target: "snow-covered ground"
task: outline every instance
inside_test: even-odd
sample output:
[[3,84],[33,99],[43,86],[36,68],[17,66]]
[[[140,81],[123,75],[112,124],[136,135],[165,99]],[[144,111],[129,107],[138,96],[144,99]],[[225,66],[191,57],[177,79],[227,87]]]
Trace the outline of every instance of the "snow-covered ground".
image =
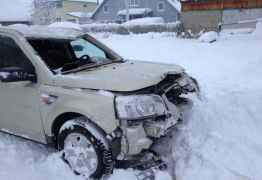
[[[178,39],[171,33],[136,35],[125,36],[102,34],[96,35],[99,39],[127,58],[178,64],[183,65],[191,75],[197,78],[201,85],[202,91],[202,101],[195,99],[195,105],[193,111],[179,128],[180,130],[174,142],[174,157],[177,163],[173,170],[179,180],[262,180],[262,117],[260,113],[262,105],[262,31],[254,34],[236,34],[232,35],[226,34],[221,35],[215,43],[202,43],[197,40],[190,40]],[[43,146],[7,135],[0,134],[0,155],[1,159],[0,174],[0,180],[24,180],[29,179],[46,180],[62,180],[83,179],[74,175],[69,169],[59,158],[59,154],[50,152]],[[126,171],[119,170],[109,180],[135,180],[134,172],[130,170]],[[158,173],[157,180],[170,180],[166,173]]]

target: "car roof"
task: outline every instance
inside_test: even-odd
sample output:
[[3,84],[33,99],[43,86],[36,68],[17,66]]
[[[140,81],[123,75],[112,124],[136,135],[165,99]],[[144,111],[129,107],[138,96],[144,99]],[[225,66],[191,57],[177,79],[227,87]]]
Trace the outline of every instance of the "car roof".
[[44,26],[32,26],[22,25],[16,24],[18,25],[4,26],[0,27],[0,32],[15,33],[17,33],[23,36],[28,39],[75,39],[79,37],[84,35],[86,33],[84,33],[80,30],[68,28],[55,28]]

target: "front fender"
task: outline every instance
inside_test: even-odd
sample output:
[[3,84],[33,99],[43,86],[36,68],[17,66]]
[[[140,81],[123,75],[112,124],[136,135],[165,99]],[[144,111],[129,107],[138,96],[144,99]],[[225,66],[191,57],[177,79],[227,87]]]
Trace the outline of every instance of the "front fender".
[[77,113],[82,115],[86,117],[92,121],[101,128],[107,133],[110,133],[118,127],[119,123],[115,116],[114,103],[114,95],[109,95],[105,93],[100,93],[100,91],[91,90],[69,89],[64,88],[60,87],[53,87],[47,86],[42,88],[40,93],[45,93],[57,97],[56,101],[52,104],[48,105],[40,102],[40,106],[44,127],[45,134],[49,136],[52,135],[52,126],[55,120],[59,115],[70,112]]

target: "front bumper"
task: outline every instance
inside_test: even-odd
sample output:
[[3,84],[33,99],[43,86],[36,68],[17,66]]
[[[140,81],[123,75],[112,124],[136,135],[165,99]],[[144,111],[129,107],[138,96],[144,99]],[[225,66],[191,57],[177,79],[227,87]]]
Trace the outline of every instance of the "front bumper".
[[192,101],[179,96],[191,93],[195,93],[199,95],[199,86],[196,80],[185,73],[176,76],[172,73],[168,73],[163,81],[159,85],[155,87],[159,90],[156,94],[161,95],[167,107],[167,112],[164,116],[153,119],[147,119],[137,123],[133,126],[126,124],[122,124],[123,135],[121,142],[121,154],[127,156],[140,154],[144,150],[149,150],[154,145],[156,141],[160,141],[175,127],[178,121],[182,119],[182,115],[186,109],[186,111],[192,108]]
[[124,129],[124,131],[121,142],[121,154],[126,156],[131,155],[136,155],[140,153],[144,150],[148,150],[153,145],[156,140],[160,138],[165,136],[177,123],[181,118],[181,114],[180,110],[177,106],[170,102],[166,98],[165,100],[169,110],[167,114],[165,116],[157,118],[158,119],[149,119],[134,125],[135,126],[130,126],[126,125],[123,129]]

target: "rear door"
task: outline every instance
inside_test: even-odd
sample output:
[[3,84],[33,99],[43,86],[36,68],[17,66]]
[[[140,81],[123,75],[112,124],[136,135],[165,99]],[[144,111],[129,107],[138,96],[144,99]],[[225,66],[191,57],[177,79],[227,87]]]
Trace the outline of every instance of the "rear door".
[[[39,84],[34,82],[24,81],[26,82],[18,82],[6,83],[0,82],[0,130],[4,131],[20,136],[45,143],[45,137],[43,131],[42,124],[39,107],[39,95],[38,90]],[[35,69],[30,60],[23,51],[13,39],[0,34],[0,68],[14,67],[18,67],[22,68],[31,73],[35,73]]]

